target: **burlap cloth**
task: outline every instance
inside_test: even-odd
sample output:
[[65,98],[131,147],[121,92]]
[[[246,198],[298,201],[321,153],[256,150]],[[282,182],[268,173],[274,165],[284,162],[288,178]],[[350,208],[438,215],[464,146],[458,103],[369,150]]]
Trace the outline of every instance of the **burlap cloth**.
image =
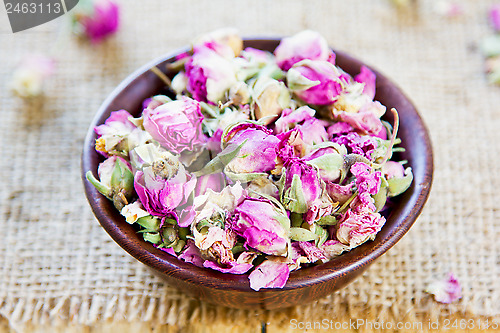
[[[410,11],[397,11],[385,0],[349,0],[300,1],[296,0],[208,1],[130,1],[122,1],[122,26],[116,36],[100,45],[93,46],[68,34],[64,18],[28,31],[12,35],[4,9],[0,10],[0,111],[0,316],[4,317],[3,326],[21,329],[48,327],[99,328],[113,331],[120,325],[122,331],[161,327],[161,331],[204,332],[259,332],[262,322],[267,323],[268,332],[294,331],[289,320],[306,321],[365,319],[395,321],[437,320],[452,313],[466,319],[481,316],[498,318],[500,311],[500,115],[500,87],[488,85],[483,72],[483,59],[478,49],[479,40],[493,32],[487,21],[487,10],[494,1],[463,0],[464,14],[456,18],[444,17],[435,11],[436,0],[421,1]],[[84,137],[91,119],[102,101],[121,80],[147,61],[185,45],[198,34],[225,26],[236,26],[243,35],[289,35],[306,28],[321,32],[333,47],[346,51],[372,65],[397,82],[415,103],[429,128],[434,146],[435,168],[434,183],[430,198],[421,216],[406,236],[363,275],[347,287],[315,303],[281,311],[237,311],[210,305],[192,299],[162,282],[115,244],[94,218],[82,190],[79,160]],[[58,59],[57,74],[48,82],[44,104],[24,103],[6,88],[19,59],[34,52],[50,53]],[[463,299],[447,306],[437,303],[423,290],[431,280],[445,277],[449,271],[455,272],[463,288]]]

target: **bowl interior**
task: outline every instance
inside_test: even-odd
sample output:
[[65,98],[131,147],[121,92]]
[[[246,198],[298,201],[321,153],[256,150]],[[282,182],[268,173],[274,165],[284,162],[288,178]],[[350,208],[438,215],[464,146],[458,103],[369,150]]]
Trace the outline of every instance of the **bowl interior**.
[[[180,260],[156,248],[152,244],[145,242],[132,225],[128,224],[111,203],[94,188],[85,178],[85,173],[89,170],[96,174],[98,165],[103,159],[93,148],[96,137],[93,128],[106,120],[112,111],[124,109],[137,116],[141,113],[143,100],[154,95],[165,92],[163,82],[150,70],[154,65],[171,77],[176,74],[168,71],[165,65],[173,61],[176,54],[186,51],[187,48],[153,61],[133,73],[114,90],[101,106],[91,124],[85,141],[82,159],[82,176],[87,197],[97,219],[114,240],[132,256],[163,274],[195,284],[201,284],[215,288],[238,291],[251,291],[247,276],[243,275],[224,274],[210,269],[200,268]],[[376,99],[389,109],[393,107],[398,110],[400,117],[400,128],[398,137],[402,139],[402,146],[407,150],[401,154],[401,159],[405,159],[412,168],[414,180],[410,188],[403,194],[396,198],[394,206],[386,216],[387,222],[374,239],[324,264],[292,272],[288,281],[283,290],[293,289],[342,277],[347,274],[359,272],[375,259],[387,251],[407,232],[418,216],[428,196],[432,180],[433,165],[431,144],[426,128],[413,104],[396,85],[375,69],[371,68],[377,74]],[[359,73],[362,62],[340,51],[335,51],[337,65],[353,76]],[[271,51],[279,44],[279,38],[274,39],[245,39],[245,46]],[[383,118],[393,123],[392,115],[388,112]],[[273,293],[272,288],[258,293]]]

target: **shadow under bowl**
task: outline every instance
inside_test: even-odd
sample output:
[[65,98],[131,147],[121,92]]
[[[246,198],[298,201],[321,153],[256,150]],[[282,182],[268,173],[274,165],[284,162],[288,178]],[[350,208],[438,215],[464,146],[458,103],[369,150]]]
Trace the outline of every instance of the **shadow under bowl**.
[[[150,69],[155,66],[171,77],[175,74],[166,68],[166,64],[173,62],[176,55],[188,50],[183,49],[149,63],[132,74],[121,83],[102,104],[91,124],[84,143],[81,165],[86,195],[96,218],[116,243],[132,256],[152,269],[156,274],[193,297],[209,302],[236,308],[248,308],[277,309],[307,303],[330,294],[351,282],[358,276],[375,260],[397,243],[414,223],[421,211],[429,194],[432,182],[433,162],[431,142],[426,128],[414,105],[397,86],[382,74],[372,68],[377,76],[375,98],[389,109],[395,107],[400,115],[400,127],[398,135],[406,151],[400,154],[401,159],[408,160],[408,165],[412,167],[414,178],[412,185],[405,193],[395,199],[395,203],[388,214],[386,223],[373,242],[369,241],[358,247],[326,263],[292,272],[286,285],[281,289],[263,289],[256,291],[250,289],[248,275],[232,275],[194,266],[164,252],[145,241],[132,225],[128,224],[109,200],[99,193],[85,178],[85,173],[90,170],[96,175],[98,164],[104,159],[93,149],[96,138],[93,128],[107,119],[112,111],[124,109],[136,116],[141,114],[143,100],[157,94],[166,92],[164,84]],[[351,75],[357,75],[363,63],[343,52],[336,51],[336,64]],[[246,39],[244,43],[245,47],[251,47],[272,52],[279,43],[280,39]],[[392,123],[393,117],[388,112],[384,118]]]

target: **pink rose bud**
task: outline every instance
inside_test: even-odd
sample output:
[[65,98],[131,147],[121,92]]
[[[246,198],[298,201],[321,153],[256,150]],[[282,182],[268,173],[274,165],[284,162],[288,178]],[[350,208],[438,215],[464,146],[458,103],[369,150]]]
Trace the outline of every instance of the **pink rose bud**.
[[196,145],[204,144],[205,138],[203,133],[201,124],[203,120],[200,104],[196,101],[187,97],[182,97],[181,99],[172,101],[161,105],[153,109],[146,108],[143,113],[144,120],[143,125],[146,131],[165,148],[171,152],[178,154],[186,150],[192,151]]
[[301,124],[296,126],[296,128],[300,129],[303,134],[303,142],[308,145],[315,145],[320,144],[328,140],[328,134],[325,128],[325,121],[315,118],[311,118],[306,120]]
[[327,41],[317,32],[309,30],[305,30],[291,37],[283,38],[274,52],[278,66],[283,70],[287,71],[296,63],[304,59],[328,61],[330,58],[333,63],[336,55],[333,52],[328,46]]
[[224,230],[219,227],[210,226],[207,232],[199,233],[197,229],[193,227],[193,234],[195,237],[195,245],[201,250],[201,254],[207,259],[203,264],[204,267],[220,271],[224,273],[238,274],[242,274],[254,267],[250,262],[245,262],[244,259],[249,258],[244,255],[235,260],[232,250],[235,245],[236,239],[235,233],[229,229]]
[[346,74],[342,72],[334,65],[326,61],[314,60],[304,60],[295,64],[287,73],[287,83],[289,88],[301,99],[306,103],[318,105],[327,105],[335,102],[339,94],[343,91],[343,87],[347,82],[347,78]]
[[233,65],[230,61],[211,49],[206,47],[201,47],[196,49],[192,57],[185,65],[185,74],[187,78],[187,91],[192,95],[195,100],[203,102],[208,102],[217,105],[219,101],[223,101],[226,93],[231,87],[237,83],[235,70]]
[[91,171],[88,171],[86,175],[87,180],[94,185],[99,192],[111,200],[117,209],[120,210],[129,203],[133,195],[133,181],[134,177],[129,163],[121,157],[113,156],[99,164],[98,171],[99,181],[94,177]]
[[96,0],[91,2],[91,7],[86,11],[82,11],[74,13],[74,21],[80,24],[83,34],[93,43],[98,43],[108,36],[113,34],[119,29],[119,6],[114,1],[108,0]]
[[385,129],[380,119],[380,118],[385,112],[385,107],[377,101],[373,102],[369,102],[363,106],[355,112],[341,111],[337,114],[338,119],[350,125],[354,128],[363,133],[374,135],[379,137],[384,138],[385,133]]
[[[134,180],[134,187],[144,208],[152,215],[163,217],[171,214],[176,219],[181,218],[182,213],[175,210],[186,204],[196,185],[196,178],[186,172],[182,164],[177,161],[173,158],[166,158],[163,160],[157,160],[150,166],[144,167],[142,171],[137,171]],[[184,227],[188,225],[180,225]]]
[[130,113],[125,110],[112,111],[110,115],[104,124],[97,126],[94,130],[98,137],[95,146],[96,150],[104,155],[119,154],[124,155],[128,154],[130,147],[128,140],[129,135],[140,130],[128,119],[132,117]]
[[323,250],[323,252],[328,259],[332,259],[342,254],[342,253],[350,250],[349,246],[342,243],[336,239],[330,239],[332,240],[328,240],[319,247]]
[[229,150],[232,145],[242,145],[238,155],[226,166],[232,173],[246,173],[267,172],[273,170],[276,165],[277,153],[276,149],[280,141],[276,136],[272,135],[270,130],[262,126],[249,123],[243,123],[230,130],[226,136],[232,138],[226,143],[231,144],[225,148]]
[[290,226],[290,221],[285,211],[279,210],[271,201],[264,199],[257,199],[248,197],[241,202],[235,210],[235,216],[232,222],[232,227],[235,232],[246,240],[246,245],[267,254],[281,256],[285,256],[289,245],[289,241],[287,228]]
[[490,21],[493,27],[496,32],[500,32],[500,4],[495,4],[497,5],[493,5],[490,10]]
[[284,162],[285,174],[285,183],[281,193],[282,201],[286,208],[295,213],[306,213],[316,199],[320,198],[322,192],[322,188],[318,173],[315,167],[307,164],[303,161],[297,158],[293,158]]
[[193,46],[196,52],[197,48],[201,47],[205,47],[209,48],[213,50],[222,56],[227,58],[231,58],[239,55],[242,50],[243,46],[243,42],[239,34],[237,29],[233,28],[222,28],[203,35],[198,38],[194,41]]

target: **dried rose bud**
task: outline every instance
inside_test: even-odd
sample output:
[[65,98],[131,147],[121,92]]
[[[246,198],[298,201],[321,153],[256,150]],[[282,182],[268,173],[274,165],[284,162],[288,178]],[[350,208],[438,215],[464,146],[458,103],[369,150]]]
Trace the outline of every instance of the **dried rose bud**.
[[290,225],[290,221],[285,211],[277,208],[272,202],[266,199],[257,199],[248,197],[241,202],[235,210],[235,216],[232,222],[232,228],[234,232],[246,240],[246,245],[267,254],[282,256],[286,256],[290,241],[288,237],[288,229]]
[[333,52],[328,46],[327,41],[317,32],[309,30],[305,30],[291,37],[283,38],[274,52],[278,66],[285,71],[289,70],[295,63],[305,59],[330,61],[334,62],[335,58],[335,54]]
[[118,210],[121,210],[124,206],[128,204],[134,193],[133,181],[134,177],[129,163],[120,157],[112,156],[100,164],[98,168],[99,181],[94,177],[91,171],[87,172],[86,177],[96,188],[101,193],[110,199]]
[[30,98],[42,95],[43,91],[43,87],[45,80],[53,74],[55,66],[55,61],[51,58],[41,55],[32,55],[25,58],[20,65],[16,69],[13,75],[12,81],[10,83],[10,87],[15,94],[23,98]]
[[172,101],[161,105],[153,109],[146,108],[143,113],[143,126],[148,133],[165,148],[171,152],[178,154],[186,150],[192,151],[196,145],[202,144],[205,140],[201,125],[203,117],[199,103],[196,101],[187,97],[182,97],[181,99]]
[[93,43],[97,43],[103,40],[107,37],[113,34],[118,30],[120,18],[118,4],[111,0],[95,0],[91,1],[87,1],[84,6],[80,6],[81,10],[74,13],[73,18],[76,31],[83,34]]
[[332,64],[326,61],[314,60],[302,60],[294,65],[287,73],[287,83],[289,88],[301,99],[308,104],[323,105],[331,104],[337,100],[337,96],[342,92],[347,82],[347,75]]
[[350,248],[355,247],[369,240],[373,240],[378,232],[381,230],[386,221],[384,217],[377,213],[371,212],[367,212],[364,214],[360,214],[349,209],[344,215],[340,221],[336,235],[337,239],[344,244],[349,245]]
[[291,98],[289,92],[284,83],[277,80],[266,77],[264,77],[257,80],[252,87],[252,97],[255,119],[260,120],[265,126],[276,120],[276,119],[285,108],[289,107]]
[[200,47],[204,47],[209,48],[213,50],[222,56],[230,58],[239,55],[243,48],[243,41],[239,34],[237,29],[233,28],[222,28],[203,35],[199,37],[194,41],[193,46],[195,50]]
[[249,123],[243,123],[230,130],[226,136],[231,138],[227,141],[228,145],[222,152],[223,153],[235,145],[242,145],[236,157],[229,162],[226,167],[226,175],[230,176],[233,174],[242,174],[261,173],[270,171],[274,169],[276,165],[277,153],[276,148],[280,141],[277,137],[271,134],[270,130],[262,126]]
[[250,92],[248,86],[245,82],[239,81],[229,89],[229,98],[231,103],[237,105],[243,105],[248,103],[250,99]]
[[298,159],[289,159],[291,160],[285,161],[283,175],[284,173],[284,183],[280,189],[281,195],[281,201],[288,210],[297,213],[306,213],[312,205],[312,203],[322,195],[322,185],[316,168],[305,163],[305,161]]
[[[137,193],[142,204],[151,215],[163,217],[163,216],[172,215],[178,217],[180,213],[175,211],[178,207],[187,203],[189,197],[193,191],[196,185],[196,178],[186,172],[181,163],[175,174],[169,171],[165,171],[151,166],[143,168],[143,171],[137,171],[134,180],[134,186]],[[180,223],[178,224],[182,226],[187,226]],[[171,176],[166,179],[165,176]]]
[[187,78],[187,91],[192,95],[195,100],[202,102],[209,102],[216,105],[220,101],[224,101],[225,93],[237,82],[234,65],[230,61],[211,49],[206,47],[197,48],[192,57],[186,62],[185,69],[185,74]]
[[94,131],[98,136],[95,146],[96,150],[106,156],[111,155],[116,155],[127,156],[129,151],[137,145],[151,140],[151,136],[146,132],[136,127],[130,120],[132,117],[128,111],[124,110],[117,111],[113,111],[103,124],[95,127]]
[[283,133],[288,131],[294,128],[297,124],[302,123],[307,120],[314,118],[316,111],[308,106],[302,106],[295,110],[291,109],[284,109],[280,116],[275,123],[275,133]]
[[394,161],[387,161],[382,167],[382,171],[384,174],[388,184],[387,185],[388,196],[392,197],[400,194],[404,192],[408,189],[411,184],[413,180],[413,176],[411,168],[404,169],[403,165],[401,163]]

